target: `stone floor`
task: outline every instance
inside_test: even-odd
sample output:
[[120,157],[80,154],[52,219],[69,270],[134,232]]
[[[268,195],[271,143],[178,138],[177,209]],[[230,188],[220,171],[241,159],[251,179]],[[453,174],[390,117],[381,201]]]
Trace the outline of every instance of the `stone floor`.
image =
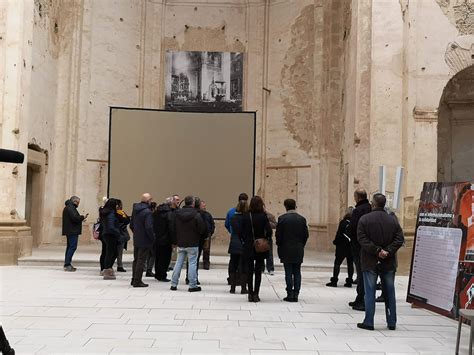
[[[402,276],[397,278],[398,326],[397,331],[388,331],[385,327],[382,307],[378,306],[375,332],[356,329],[356,323],[362,320],[363,314],[348,307],[346,303],[354,297],[354,289],[325,287],[329,274],[325,272],[305,271],[303,275],[303,289],[297,304],[283,302],[284,292],[284,279],[281,270],[273,276],[265,274],[263,278],[260,304],[248,303],[244,295],[228,293],[228,287],[223,282],[226,272],[222,268],[199,272],[204,292],[188,294],[186,285],[180,284],[177,292],[170,292],[169,285],[150,280],[150,288],[136,289],[129,287],[130,272],[120,275],[116,281],[104,281],[98,275],[98,269],[89,267],[79,268],[76,273],[66,273],[60,268],[52,266],[0,267],[0,318],[9,339],[18,354],[120,353],[124,354],[151,353],[178,354],[412,354],[454,354],[457,322],[421,309],[413,309],[404,301],[408,279]],[[465,325],[463,332],[462,353],[467,353],[468,330]]]

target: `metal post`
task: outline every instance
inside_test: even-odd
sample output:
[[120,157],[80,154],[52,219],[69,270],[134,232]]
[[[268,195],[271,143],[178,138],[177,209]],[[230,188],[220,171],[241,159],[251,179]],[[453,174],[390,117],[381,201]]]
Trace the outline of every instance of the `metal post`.
[[385,195],[386,191],[386,168],[383,164],[382,166],[379,166],[379,192],[384,195]]
[[400,202],[402,189],[403,181],[403,176],[404,168],[402,167],[397,167],[394,195],[392,208],[395,210],[398,210],[400,206]]

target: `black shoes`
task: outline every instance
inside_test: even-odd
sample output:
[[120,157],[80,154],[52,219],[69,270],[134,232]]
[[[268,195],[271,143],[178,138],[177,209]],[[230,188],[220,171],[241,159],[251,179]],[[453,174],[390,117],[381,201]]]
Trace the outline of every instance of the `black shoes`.
[[352,307],[353,310],[361,311],[365,311],[365,306],[364,304],[354,303]]
[[391,326],[389,326],[391,325],[387,326],[389,330],[396,330],[396,326],[395,325]]
[[325,285],[328,287],[337,287],[337,283],[333,283],[332,281],[328,283]]
[[210,269],[210,264],[208,263],[204,263],[203,268],[203,269],[208,270]]
[[170,282],[171,280],[167,278],[163,279],[157,279],[157,281],[162,282]]
[[248,295],[248,301],[251,302],[260,302],[260,298],[259,298],[258,294],[251,292],[249,292]]
[[188,291],[191,292],[200,292],[202,290],[201,287],[195,287],[193,288],[189,288]]
[[367,325],[363,323],[357,323],[357,327],[361,329],[370,330],[372,330],[373,332],[374,328],[375,327]]
[[351,288],[353,283],[353,280],[349,278],[346,278],[345,282],[344,287]]
[[148,287],[149,285],[144,283],[141,281],[138,283],[134,283],[131,285],[135,288],[140,287]]
[[144,276],[149,277],[155,277],[155,274],[151,271],[146,271],[146,275]]
[[126,272],[126,270],[122,267],[117,267],[117,272]]
[[176,291],[177,290],[177,286],[171,286],[170,289],[172,291]]
[[[189,279],[186,278],[185,282],[187,286],[188,284],[189,286],[190,281],[189,283]],[[198,279],[197,284],[198,285],[202,284],[200,283]]]
[[384,303],[385,301],[385,299],[383,295],[380,295],[380,296],[376,298],[376,302],[379,303]]

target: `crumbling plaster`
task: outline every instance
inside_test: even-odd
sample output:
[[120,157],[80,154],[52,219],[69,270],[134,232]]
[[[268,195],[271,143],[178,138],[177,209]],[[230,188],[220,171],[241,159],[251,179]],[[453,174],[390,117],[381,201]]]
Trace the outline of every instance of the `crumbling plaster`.
[[[413,227],[417,198],[423,181],[436,180],[437,110],[444,87],[457,70],[468,65],[466,53],[459,54],[458,47],[470,52],[471,17],[466,15],[467,1],[349,0],[334,1],[308,0],[223,0],[209,1],[109,0],[105,1],[83,0],[39,0],[20,2],[10,0],[0,4],[0,63],[0,79],[5,93],[0,97],[3,147],[22,150],[32,141],[49,154],[45,200],[46,242],[57,242],[64,199],[73,193],[82,196],[81,210],[90,212],[93,221],[106,187],[108,121],[109,105],[163,108],[164,54],[167,50],[241,51],[245,53],[244,84],[244,109],[257,111],[257,192],[264,195],[271,212],[283,213],[281,203],[284,196],[296,197],[300,209],[314,228],[327,234],[320,246],[327,248],[334,226],[346,204],[352,204],[353,189],[361,185],[373,193],[377,188],[377,169],[380,164],[388,165],[388,191],[393,185],[396,165],[405,166],[404,205],[400,212],[406,227]],[[0,173],[6,186],[0,197],[11,202],[0,207],[0,218],[11,218],[10,212],[14,210],[18,218],[24,216],[24,190],[26,171],[22,166],[14,177],[11,166],[1,165]],[[450,52],[452,42],[460,44]],[[20,135],[11,134],[20,126]]]

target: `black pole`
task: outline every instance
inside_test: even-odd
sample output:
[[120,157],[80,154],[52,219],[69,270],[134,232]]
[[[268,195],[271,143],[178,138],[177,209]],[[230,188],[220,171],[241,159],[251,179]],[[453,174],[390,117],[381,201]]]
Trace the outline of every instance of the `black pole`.
[[0,352],[4,355],[15,355],[15,352],[13,348],[11,348],[4,332],[2,326],[0,326]]

